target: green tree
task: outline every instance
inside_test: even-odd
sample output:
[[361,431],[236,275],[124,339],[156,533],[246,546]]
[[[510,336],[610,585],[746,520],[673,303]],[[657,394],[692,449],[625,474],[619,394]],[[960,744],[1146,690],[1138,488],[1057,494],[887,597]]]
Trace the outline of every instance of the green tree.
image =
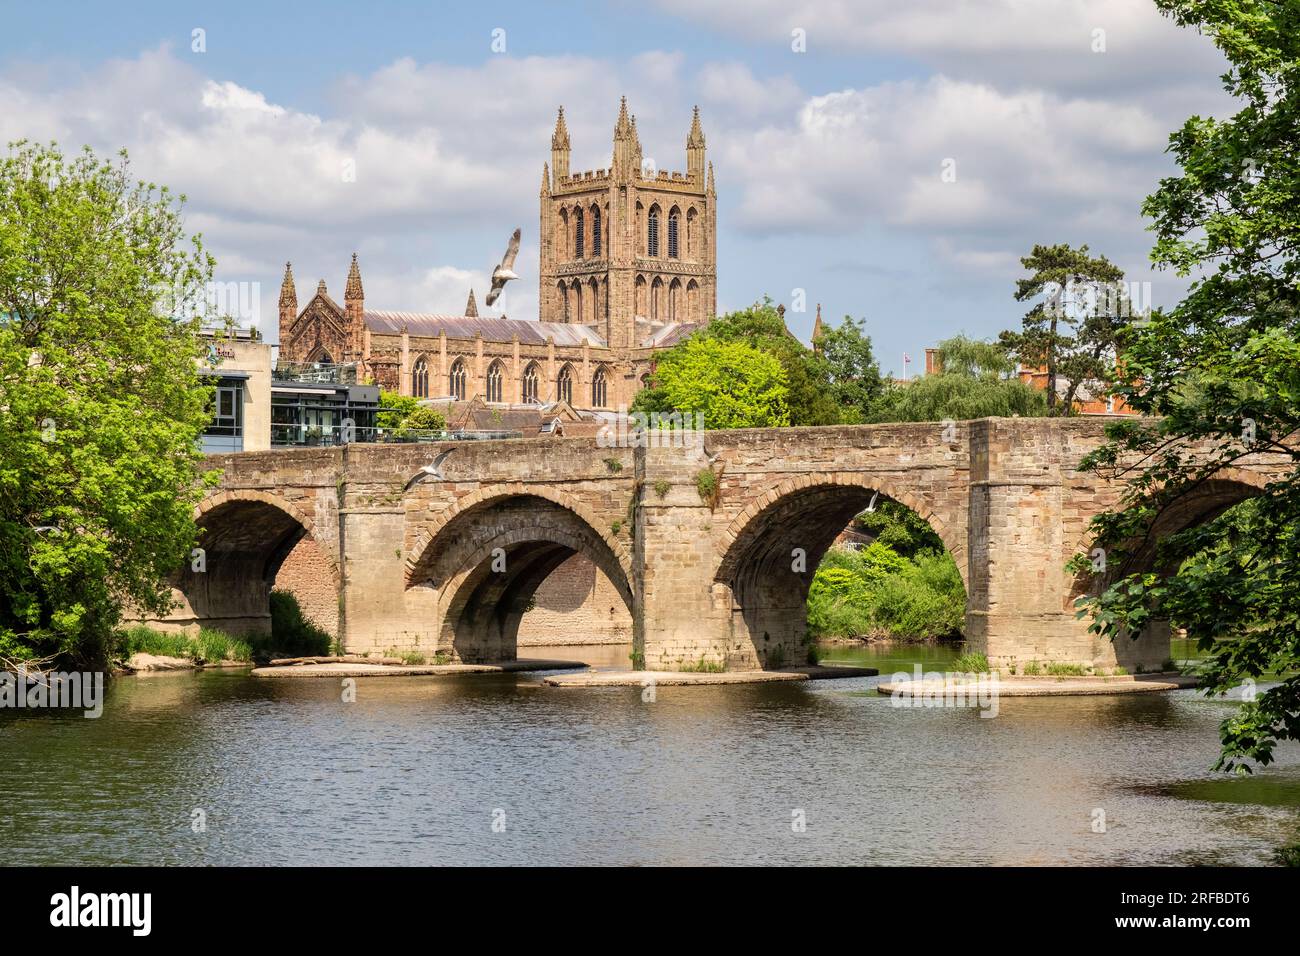
[[786,372],[780,361],[770,354],[741,341],[726,341],[706,336],[695,336],[661,356],[657,364],[652,387],[639,393],[632,407],[633,411],[690,414],[703,412],[706,429],[785,426],[790,424]]
[[395,431],[418,405],[419,399],[414,396],[405,396],[396,392],[381,390],[378,410],[376,414],[376,426],[387,431]]
[[0,655],[12,661],[64,656],[91,666],[103,662],[126,605],[158,613],[170,610],[170,591],[161,583],[187,559],[197,537],[192,510],[203,489],[198,441],[208,421],[211,395],[198,374],[200,309],[213,264],[197,239],[185,240],[178,201],[164,188],[130,180],[125,153],[119,164],[98,158],[89,149],[68,160],[56,147],[19,143],[0,162],[0,472]]
[[946,549],[941,539],[930,524],[913,510],[895,501],[882,501],[873,511],[864,511],[856,516],[854,523],[858,530],[872,536],[876,542],[887,547],[901,557],[910,559],[922,552],[944,553]]
[[[1127,324],[1128,300],[1122,293],[1123,272],[1104,257],[1090,256],[1087,244],[1076,249],[1066,244],[1047,246],[1036,244],[1021,264],[1033,274],[1017,280],[1016,301],[1037,300],[1026,315],[1020,332],[1005,331],[1001,336],[1002,344],[1030,368],[1046,367],[1048,414],[1068,415],[1073,412],[1075,399],[1081,387],[1102,383],[1114,369],[1118,330]],[[1057,396],[1058,378],[1066,383],[1064,396]]]
[[824,328],[817,344],[821,353],[814,361],[814,367],[819,366],[816,378],[827,380],[830,395],[839,409],[840,420],[847,423],[867,421],[880,400],[885,388],[885,383],[874,355],[870,337],[865,334],[862,323],[846,315],[839,326]]
[[442,432],[446,430],[446,420],[443,414],[431,407],[418,404],[405,415],[396,432],[400,435],[413,431],[430,432]]
[[966,420],[984,417],[1041,416],[1047,413],[1047,405],[1043,392],[1011,375],[1013,364],[999,345],[958,336],[939,343],[940,371],[885,390],[877,402],[872,420],[879,422]]
[[[1170,139],[1181,172],[1163,179],[1144,205],[1157,238],[1152,260],[1194,280],[1182,303],[1123,334],[1124,369],[1115,390],[1148,419],[1110,426],[1110,442],[1085,460],[1083,467],[1128,480],[1123,505],[1093,523],[1113,577],[1097,582],[1102,591],[1081,601],[1095,631],[1115,639],[1141,633],[1152,621],[1167,620],[1186,629],[1209,654],[1200,684],[1211,695],[1225,692],[1245,679],[1279,673],[1281,682],[1241,706],[1222,724],[1219,768],[1241,771],[1270,762],[1277,739],[1300,739],[1300,480],[1294,434],[1300,426],[1300,172],[1295,153],[1300,137],[1300,5],[1258,0],[1156,0],[1162,12],[1212,38],[1231,64],[1223,83],[1241,108],[1228,120],[1192,116]],[[1253,503],[1164,536],[1154,560],[1139,563],[1133,543],[1158,536],[1171,517],[1189,511],[1208,484],[1263,452],[1279,455],[1288,467]],[[1082,555],[1072,565],[1082,573],[1089,565]]]
[[694,335],[693,339],[707,338],[725,342],[740,342],[775,357],[781,364],[785,372],[786,398],[790,425],[824,425],[841,423],[843,415],[830,386],[828,367],[788,331],[782,317],[768,297],[746,309],[719,316]]

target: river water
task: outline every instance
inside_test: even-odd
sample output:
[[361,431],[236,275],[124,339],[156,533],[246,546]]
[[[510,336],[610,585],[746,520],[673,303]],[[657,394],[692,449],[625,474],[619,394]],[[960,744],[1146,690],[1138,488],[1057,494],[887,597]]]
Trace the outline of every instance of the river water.
[[[126,677],[112,683],[102,718],[22,711],[0,715],[0,841],[8,864],[566,864],[1255,864],[1268,862],[1274,846],[1300,838],[1300,748],[1279,747],[1278,764],[1244,780],[1212,775],[1219,723],[1235,706],[1188,691],[1113,697],[1003,699],[993,720],[971,709],[899,709],[871,689],[881,678],[756,685],[659,688],[650,702],[640,688],[557,689],[523,675],[361,679],[355,703],[342,703],[339,680],[256,679],[241,670]],[[945,648],[829,648],[826,659],[877,665],[883,675],[919,663],[940,670],[953,653]],[[623,666],[627,649],[544,649],[525,656],[573,656]]]

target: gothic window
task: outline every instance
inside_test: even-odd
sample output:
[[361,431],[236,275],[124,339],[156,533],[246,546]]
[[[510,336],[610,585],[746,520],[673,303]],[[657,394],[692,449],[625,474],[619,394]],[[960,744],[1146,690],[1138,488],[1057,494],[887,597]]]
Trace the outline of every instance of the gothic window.
[[592,380],[592,406],[596,408],[601,408],[606,407],[607,401],[607,395],[606,374],[603,366],[597,368]]
[[647,256],[652,257],[659,257],[659,210],[658,206],[652,206],[649,211],[647,219]]
[[523,376],[522,387],[522,398],[524,403],[539,403],[539,375],[537,363],[533,362],[528,365]]
[[650,312],[649,317],[652,322],[660,322],[662,318],[661,310],[662,306],[663,280],[659,277],[655,277],[651,285],[650,300]]
[[464,400],[466,393],[466,371],[462,359],[456,359],[451,367],[449,375],[449,394],[458,400]]
[[673,279],[668,291],[668,315],[667,317],[669,322],[676,322],[680,321],[679,311],[680,307],[681,284],[680,279]]
[[412,395],[418,398],[429,398],[429,382],[428,365],[424,356],[420,356],[415,363],[412,374]]
[[581,282],[575,279],[573,282],[574,302],[574,314],[570,320],[578,323],[583,323],[584,311],[583,292]]
[[561,305],[560,314],[563,322],[570,322],[570,310],[569,295],[567,286],[561,281],[558,286],[558,293]]
[[678,238],[680,214],[678,210],[674,208],[670,213],[668,218],[667,243],[667,252],[668,258],[675,259],[679,258],[679,243]]
[[557,379],[557,395],[558,399],[567,403],[572,403],[572,371],[570,366],[566,363],[561,370]]
[[636,317],[647,317],[647,284],[644,275],[638,275],[635,282],[635,296],[634,311]]
[[574,258],[579,260],[585,258],[584,251],[585,229],[584,212],[580,207],[574,211],[574,247],[575,251]]
[[694,206],[687,211],[686,222],[686,237],[685,242],[686,258],[691,261],[699,261],[699,252],[698,248],[699,238],[698,234],[699,230],[698,213]]
[[687,285],[686,310],[685,321],[692,322],[697,322],[701,320],[699,312],[699,286],[693,278]]
[[502,366],[500,361],[494,361],[489,368],[487,376],[487,402],[496,403],[502,402],[503,382]]
[[599,206],[593,206],[591,211],[592,213],[592,254],[594,258],[600,258],[602,254],[602,218]]
[[599,286],[596,279],[592,278],[589,282],[589,297],[590,301],[587,324],[594,325],[598,324],[600,316],[600,303]]
[[567,210],[561,208],[558,219],[559,234],[557,237],[557,252],[560,258],[568,260],[570,253],[570,244],[569,219]]

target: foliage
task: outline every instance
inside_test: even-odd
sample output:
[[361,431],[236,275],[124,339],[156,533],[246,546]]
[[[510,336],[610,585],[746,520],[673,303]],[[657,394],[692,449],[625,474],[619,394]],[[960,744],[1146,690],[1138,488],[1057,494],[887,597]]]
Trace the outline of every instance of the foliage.
[[710,508],[715,508],[718,502],[720,491],[720,484],[718,474],[711,469],[706,467],[697,472],[696,477],[697,491],[702,500],[709,504]]
[[[1103,256],[1091,256],[1087,244],[1076,249],[1066,244],[1047,246],[1036,244],[1020,263],[1033,274],[1017,280],[1016,301],[1037,300],[1024,318],[1021,332],[1003,331],[1000,342],[1026,366],[1047,368],[1047,402],[1050,415],[1068,415],[1073,412],[1076,395],[1083,385],[1099,386],[1113,370],[1119,331],[1128,324],[1129,301],[1121,295],[1123,272]],[[1057,396],[1057,379],[1066,381],[1064,396]]]
[[323,656],[330,652],[332,640],[328,633],[304,614],[297,599],[291,592],[275,589],[270,594],[271,633],[268,643],[274,647],[265,647],[267,657],[276,654],[287,656]]
[[197,662],[251,661],[253,657],[252,645],[249,639],[236,638],[219,630],[204,627],[196,637],[180,633],[162,632],[144,625],[136,625],[123,632],[118,649],[120,656],[128,659],[133,655],[139,653],[187,659]]
[[[1121,507],[1098,517],[1092,527],[1115,575],[1081,603],[1094,631],[1114,639],[1139,635],[1151,622],[1165,620],[1188,631],[1209,654],[1198,677],[1207,694],[1222,694],[1241,682],[1271,672],[1288,676],[1235,711],[1222,725],[1219,768],[1248,773],[1251,763],[1268,764],[1278,739],[1300,739],[1300,496],[1295,450],[1280,441],[1300,428],[1300,174],[1294,147],[1300,139],[1300,7],[1292,3],[1156,0],[1163,13],[1212,37],[1231,63],[1223,84],[1241,108],[1226,121],[1193,116],[1169,140],[1181,171],[1164,179],[1143,205],[1157,237],[1152,259],[1193,280],[1186,298],[1172,310],[1154,314],[1149,325],[1129,328],[1121,335],[1125,372],[1114,388],[1137,411],[1160,418],[1120,423],[1107,430],[1111,441],[1085,460],[1083,467],[1128,481]],[[1226,472],[1265,452],[1278,454],[1286,469],[1249,508],[1164,534],[1166,524]],[[1139,562],[1134,543],[1165,534],[1155,555]],[[1088,564],[1081,554],[1071,565],[1081,572]]]
[[707,429],[786,426],[790,424],[787,373],[779,361],[770,354],[745,343],[700,336],[694,336],[660,355],[655,369],[653,386],[638,394],[631,410],[649,414],[679,412],[686,416],[702,411]]
[[939,343],[939,354],[942,370],[887,389],[876,404],[871,420],[878,422],[923,422],[959,421],[985,417],[1042,416],[1048,411],[1043,392],[1011,375],[1013,365],[999,346],[958,336]]
[[870,337],[864,333],[863,324],[846,315],[838,327],[825,326],[817,344],[820,353],[815,360],[817,370],[828,382],[829,393],[839,409],[839,421],[849,423],[867,421],[884,393],[885,383],[874,355]]
[[945,547],[940,537],[926,520],[908,507],[893,501],[883,501],[872,511],[865,511],[855,516],[854,525],[858,530],[873,537],[875,542],[887,547],[896,554],[904,558],[912,558],[922,551],[944,552]]
[[0,448],[0,656],[24,659],[60,654],[92,667],[104,661],[125,606],[162,615],[171,609],[171,592],[163,583],[186,559],[197,538],[192,509],[214,475],[201,476],[198,442],[208,421],[212,391],[199,376],[201,310],[213,264],[197,238],[185,241],[180,204],[167,189],[130,179],[125,153],[117,164],[87,151],[68,159],[55,147],[19,142],[0,161]]
[[[798,426],[850,423],[864,420],[869,407],[884,388],[868,337],[864,335],[860,324],[846,316],[839,328],[825,327],[819,343],[821,355],[799,342],[787,329],[783,319],[768,297],[748,308],[720,316],[686,340],[660,354],[659,363],[678,361],[694,342],[706,341],[744,345],[777,360],[784,374],[785,401],[788,417],[783,423]],[[666,413],[686,410],[666,393],[664,380],[656,373],[650,387],[641,391],[632,405],[633,411]]]
[[989,673],[991,669],[986,655],[978,652],[966,652],[953,660],[948,670],[954,673]]
[[389,431],[399,428],[408,415],[417,408],[419,400],[416,396],[405,396],[395,392],[381,390],[375,419],[377,427]]
[[440,433],[445,431],[447,426],[445,417],[432,407],[425,405],[418,405],[405,416],[396,430],[396,435],[401,436],[414,432],[431,432]]
[[879,541],[859,550],[830,549],[816,572],[808,595],[808,620],[811,633],[818,637],[888,636],[913,639],[943,638],[959,634],[964,621],[965,590],[950,554],[924,551],[912,559],[903,558]]

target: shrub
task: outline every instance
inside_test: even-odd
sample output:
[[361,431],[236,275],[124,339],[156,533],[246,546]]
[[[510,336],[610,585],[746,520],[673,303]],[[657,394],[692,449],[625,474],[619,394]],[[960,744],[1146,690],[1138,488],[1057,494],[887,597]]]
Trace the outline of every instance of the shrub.
[[974,652],[969,652],[961,655],[954,660],[949,668],[950,672],[959,673],[990,673],[990,666],[985,654]]
[[305,616],[295,596],[290,592],[277,589],[270,594],[271,635],[253,642],[253,648],[258,657],[285,656],[321,656],[329,654],[333,642],[329,634]]

